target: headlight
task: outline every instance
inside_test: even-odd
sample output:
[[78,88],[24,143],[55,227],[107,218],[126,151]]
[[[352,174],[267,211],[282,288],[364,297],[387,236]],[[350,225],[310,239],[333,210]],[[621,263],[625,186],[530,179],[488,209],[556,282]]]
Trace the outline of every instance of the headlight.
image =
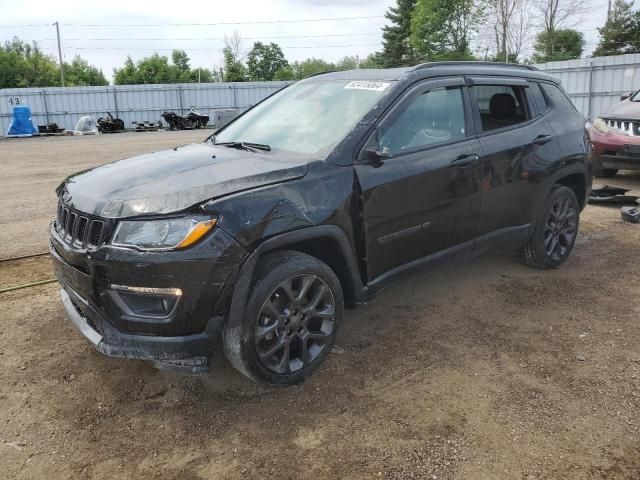
[[602,118],[596,118],[593,123],[592,126],[598,131],[602,133],[607,133],[611,132],[611,129]]
[[194,244],[215,226],[217,219],[208,219],[188,217],[176,218],[153,220],[129,220],[119,222],[111,243],[116,246],[132,247],[144,250],[168,250],[185,248]]

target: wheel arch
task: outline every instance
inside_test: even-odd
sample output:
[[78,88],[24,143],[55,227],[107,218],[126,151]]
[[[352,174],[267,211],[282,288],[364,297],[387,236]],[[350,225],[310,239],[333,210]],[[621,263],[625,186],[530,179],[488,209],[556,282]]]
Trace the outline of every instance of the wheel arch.
[[553,189],[555,185],[560,185],[568,187],[576,194],[581,210],[586,207],[589,195],[591,190],[592,178],[588,173],[584,165],[577,164],[559,170],[550,175],[545,182],[544,194],[538,200],[538,211],[543,206],[546,199]]
[[346,234],[340,227],[333,225],[321,225],[292,231],[267,239],[257,246],[248,256],[239,269],[231,286],[229,295],[230,299],[226,322],[230,326],[239,325],[243,319],[244,309],[248,300],[251,289],[256,266],[264,255],[279,250],[293,250],[308,254],[317,258],[325,263],[334,271],[340,282],[343,290],[346,307],[352,307],[365,300],[367,290],[362,281],[355,254]]
[[579,203],[581,211],[586,206],[587,200],[587,181],[584,174],[580,173],[572,173],[556,179],[554,183],[570,188],[575,193]]

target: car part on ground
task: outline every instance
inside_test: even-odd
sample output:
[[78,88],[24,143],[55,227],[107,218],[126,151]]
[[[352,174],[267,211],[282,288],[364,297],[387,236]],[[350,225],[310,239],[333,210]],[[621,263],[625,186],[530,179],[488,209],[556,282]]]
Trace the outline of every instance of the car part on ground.
[[625,221],[633,223],[640,223],[640,210],[636,207],[621,207],[621,218]]
[[97,128],[99,133],[118,133],[124,131],[125,126],[123,120],[118,118],[114,118],[110,112],[107,112],[107,118],[102,117],[98,118],[97,123]]
[[163,125],[161,121],[155,122],[144,121],[142,122],[133,121],[132,124],[136,132],[157,131],[162,128]]
[[225,126],[238,116],[240,113],[240,109],[221,109],[213,111],[213,122],[216,129],[219,129]]
[[193,106],[185,117],[189,120],[194,124],[195,128],[206,128],[209,121],[209,116],[199,113]]
[[205,128],[209,120],[208,116],[200,114],[193,109],[192,108],[186,116],[181,116],[173,112],[165,112],[161,115],[168,124],[170,130],[186,130],[196,128]]
[[74,135],[94,135],[98,133],[98,129],[96,119],[90,115],[82,116],[76,123],[74,130]]
[[57,124],[58,123],[47,123],[49,124],[42,125],[38,125],[38,131],[40,135],[52,135],[61,134],[66,130],[63,128],[59,128]]
[[625,194],[631,190],[623,188],[605,185],[604,187],[597,189],[592,189],[589,198],[589,203],[594,204],[629,204],[633,205],[637,204],[638,196],[627,195]]

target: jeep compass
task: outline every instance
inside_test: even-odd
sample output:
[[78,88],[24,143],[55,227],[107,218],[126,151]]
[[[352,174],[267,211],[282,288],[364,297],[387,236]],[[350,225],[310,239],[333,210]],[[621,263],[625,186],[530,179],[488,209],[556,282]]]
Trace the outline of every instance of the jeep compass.
[[70,176],[58,188],[58,214],[50,226],[51,250],[65,310],[76,327],[103,354],[151,361],[161,367],[208,372],[213,352],[219,348],[240,372],[258,382],[283,385],[303,381],[331,352],[344,318],[344,310],[367,301],[383,288],[412,274],[466,259],[499,247],[517,250],[526,263],[539,268],[557,268],[568,258],[578,234],[579,216],[591,188],[590,146],[583,119],[553,78],[531,67],[477,62],[436,62],[405,68],[324,73],[290,85],[254,106],[203,142],[118,161]]

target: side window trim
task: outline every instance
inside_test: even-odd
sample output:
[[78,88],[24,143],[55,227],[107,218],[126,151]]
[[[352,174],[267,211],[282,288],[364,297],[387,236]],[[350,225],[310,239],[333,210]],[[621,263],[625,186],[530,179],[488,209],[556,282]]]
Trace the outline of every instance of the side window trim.
[[[543,116],[550,110],[550,103],[548,98],[546,94],[538,81],[529,81],[528,88],[526,92],[529,97],[529,101],[530,105],[534,107],[534,111],[538,117]],[[540,103],[540,98],[544,103],[542,106]],[[538,92],[537,96],[534,90]]]
[[539,87],[547,100],[547,101],[551,107],[557,102],[554,102],[550,95],[548,95],[543,85],[547,85],[552,87],[558,89],[562,95],[566,98],[568,102],[573,108],[576,112],[582,115],[564,89],[559,85],[555,83],[548,81],[539,81]]
[[413,101],[419,96],[433,89],[443,87],[458,87],[461,89],[465,119],[465,136],[463,137],[444,142],[412,148],[392,155],[389,160],[400,158],[406,155],[428,150],[460,142],[466,141],[472,138],[474,130],[474,125],[472,117],[471,100],[464,76],[441,79],[427,79],[407,88],[399,97],[394,104],[377,123],[373,131],[369,136],[363,145],[358,155],[358,163],[361,163],[364,150],[371,145],[372,140],[376,141],[380,129],[391,122],[395,121],[399,114],[407,103]]
[[480,110],[476,95],[471,87],[469,94],[475,127],[475,137],[478,138],[521,128],[527,126],[536,120],[535,111],[532,107],[532,103],[529,99],[531,93],[527,92],[529,85],[527,81],[519,78],[503,77],[466,77],[468,87],[483,85],[489,85],[510,86],[522,89],[523,96],[522,101],[524,102],[523,107],[528,115],[526,121],[500,128],[484,131],[480,114]]

